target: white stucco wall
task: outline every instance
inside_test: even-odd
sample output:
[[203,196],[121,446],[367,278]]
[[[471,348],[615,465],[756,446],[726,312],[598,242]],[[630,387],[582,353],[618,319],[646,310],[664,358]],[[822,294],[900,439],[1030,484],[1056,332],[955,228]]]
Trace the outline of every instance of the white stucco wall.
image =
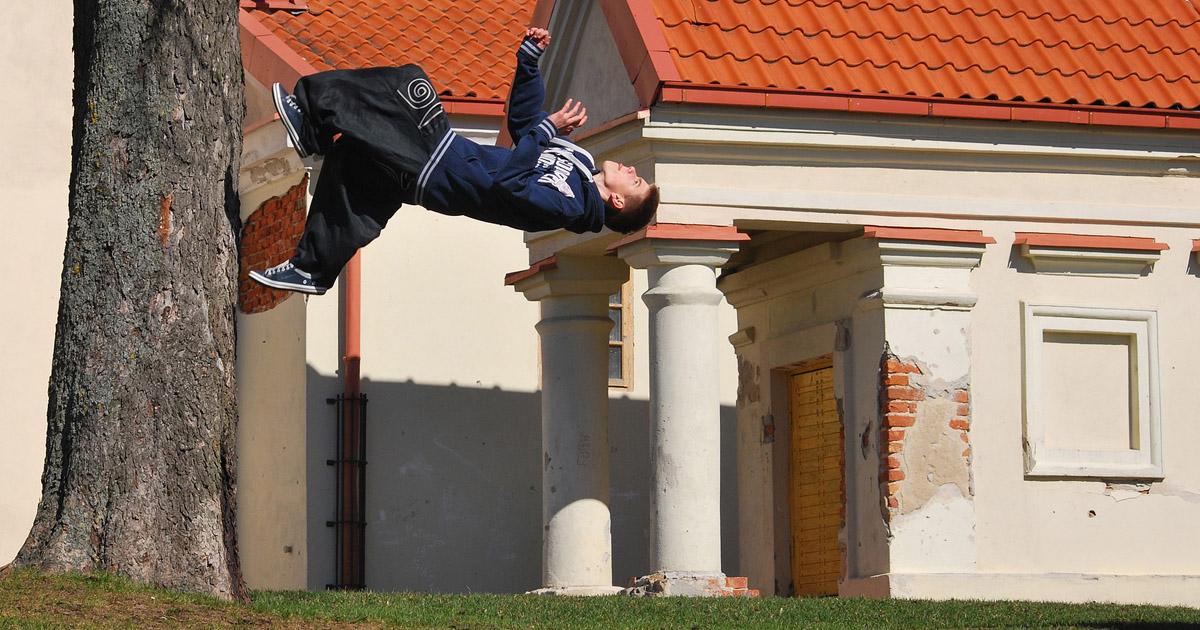
[[[238,310],[237,361],[239,419],[238,434],[238,543],[243,576],[251,589],[303,589],[307,587],[307,521],[306,380],[305,359],[306,336],[304,296],[295,293],[269,311],[249,315]],[[285,144],[285,132],[279,124],[256,127],[244,137],[240,189],[241,217],[244,223],[266,200],[282,195],[303,180],[305,172],[295,152]],[[248,77],[247,96],[249,121],[262,117],[264,88]]]
[[[633,137],[650,138],[657,182],[665,187],[659,221],[722,224],[814,234],[817,241],[864,224],[980,230],[995,238],[966,287],[951,287],[978,295],[978,304],[968,311],[886,309],[863,330],[869,314],[859,307],[851,334],[853,358],[845,355],[837,377],[857,384],[859,415],[848,400],[847,419],[877,414],[878,364],[884,338],[894,354],[916,358],[943,384],[968,379],[971,387],[970,482],[937,487],[924,505],[893,518],[885,548],[871,552],[871,522],[882,533],[875,454],[866,458],[862,474],[847,473],[861,495],[848,506],[849,573],[866,579],[853,592],[936,598],[956,574],[978,577],[957,582],[946,596],[1028,597],[1020,576],[1029,576],[1049,599],[1199,603],[1182,595],[1200,563],[1190,551],[1188,526],[1196,517],[1200,473],[1186,449],[1195,439],[1189,410],[1198,402],[1188,379],[1187,358],[1200,350],[1200,338],[1185,320],[1200,304],[1191,240],[1200,234],[1193,203],[1200,193],[1191,151],[1198,135],[1097,128],[992,125],[961,121],[854,118],[819,114],[799,117],[745,110],[702,111],[698,108],[653,110],[648,121],[598,136],[599,146],[631,146]],[[1024,475],[1023,444],[1021,301],[1035,304],[1157,310],[1165,480],[1137,487],[1091,480],[1040,480]],[[861,286],[844,278],[846,261],[818,265],[797,254],[791,270],[764,272],[776,259],[724,282],[734,302],[763,300],[739,312],[740,329],[755,328],[756,339],[741,349],[764,391],[772,382],[762,374],[832,344],[823,328],[871,289],[888,284],[925,289],[947,285],[947,270],[904,269]],[[1151,237],[1171,245],[1149,275],[1132,279],[1038,275],[1012,248],[1015,231]],[[755,461],[742,464],[742,565],[760,587],[786,573],[786,532],[759,538],[759,532],[779,523],[778,508],[787,499],[767,477],[787,475],[778,450],[759,445],[761,402],[742,409],[741,452]],[[786,421],[786,406],[765,390],[759,399],[772,401],[778,427]],[[785,342],[791,359],[771,351],[794,330],[806,331]],[[853,461],[859,435],[847,433],[847,462]],[[867,582],[881,574],[891,574],[891,590]]]
[[[1189,524],[1200,520],[1200,465],[1189,447],[1200,439],[1200,428],[1194,420],[1200,397],[1190,373],[1192,360],[1200,350],[1200,334],[1193,321],[1200,304],[1200,283],[1191,260],[1191,242],[1200,229],[1071,225],[1072,232],[1154,237],[1170,246],[1147,277],[1124,279],[1054,276],[1019,272],[1007,262],[1013,226],[991,223],[980,226],[999,242],[990,248],[973,280],[981,298],[972,315],[974,421],[972,428],[976,479],[980,570],[995,572],[1128,573],[1155,575],[1200,574],[1200,551],[1190,544]],[[1161,377],[1164,479],[1150,485],[1147,495],[1098,481],[1024,480],[1020,443],[1021,332],[1017,314],[1022,300],[1040,304],[1156,310],[1159,318],[1159,373]],[[1052,231],[1062,226],[1020,226],[1023,231]]]
[[[1189,525],[1200,518],[1200,470],[1189,448],[1199,436],[1192,418],[1199,397],[1188,374],[1190,361],[1200,349],[1200,336],[1190,322],[1200,302],[1191,244],[1197,228],[1150,226],[1070,225],[1070,232],[1149,237],[1170,245],[1148,275],[1128,279],[1038,274],[1012,253],[1013,231],[1063,231],[1062,224],[1006,223],[988,221],[975,224],[994,239],[971,280],[980,301],[970,313],[971,475],[972,497],[964,497],[953,484],[945,484],[926,505],[892,522],[891,593],[907,597],[1032,597],[1057,600],[1200,605],[1194,586],[1200,565]],[[1027,475],[1022,444],[1026,380],[1021,302],[1058,306],[1155,311],[1159,323],[1157,346],[1164,477],[1160,480],[1113,478],[1105,479],[1038,478]],[[921,326],[887,329],[896,354],[937,358],[939,346],[921,341]],[[943,331],[963,329],[943,316],[937,327]],[[1047,374],[1046,386],[1067,386],[1070,381]],[[1080,434],[1075,448],[1088,448],[1094,437]],[[1124,370],[1123,365],[1111,364],[1108,370]],[[946,576],[963,575],[956,583]]]
[[47,397],[66,226],[71,143],[72,33],[72,6],[68,0],[56,0],[36,4],[15,2],[0,6],[0,73],[7,86],[0,96],[0,119],[5,120],[5,149],[0,155],[0,190],[4,191],[2,206],[7,226],[0,233],[0,260],[8,270],[0,338],[5,360],[0,363],[0,395],[6,407],[0,418],[0,477],[6,480],[0,495],[0,566],[12,560],[28,534],[41,492],[40,477],[44,461]]

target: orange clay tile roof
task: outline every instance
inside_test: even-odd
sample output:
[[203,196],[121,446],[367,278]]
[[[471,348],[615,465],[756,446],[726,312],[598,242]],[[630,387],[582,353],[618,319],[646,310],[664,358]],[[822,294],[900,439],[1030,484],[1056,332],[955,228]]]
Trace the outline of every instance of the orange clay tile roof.
[[912,96],[1200,110],[1200,8],[1190,0],[650,0],[677,72],[686,83]]
[[256,10],[252,12],[263,24],[318,71],[415,63],[424,67],[442,95],[502,101],[507,98],[515,63],[515,51],[533,10],[533,3],[516,0],[473,0],[469,2],[437,0],[307,0],[308,12],[270,11]]

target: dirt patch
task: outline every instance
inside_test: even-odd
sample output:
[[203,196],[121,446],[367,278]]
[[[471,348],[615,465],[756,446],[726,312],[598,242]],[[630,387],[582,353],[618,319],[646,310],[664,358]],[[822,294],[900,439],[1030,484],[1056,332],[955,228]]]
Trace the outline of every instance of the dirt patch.
[[229,627],[330,629],[373,627],[359,624],[343,624],[282,617],[255,611],[242,604],[136,586],[122,579],[104,575],[46,575],[24,570],[13,571],[7,568],[0,569],[0,625],[10,622],[99,628],[128,627],[155,629]]

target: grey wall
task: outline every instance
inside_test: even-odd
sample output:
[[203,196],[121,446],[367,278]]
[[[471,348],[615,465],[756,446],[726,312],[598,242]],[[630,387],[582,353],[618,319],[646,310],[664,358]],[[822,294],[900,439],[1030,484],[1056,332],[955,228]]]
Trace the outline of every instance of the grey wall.
[[[368,411],[366,581],[369,588],[378,591],[455,592],[523,592],[541,586],[540,394],[464,387],[364,380],[362,390],[369,397]],[[649,407],[647,401],[613,398],[610,407],[610,432],[615,584],[648,572]],[[309,589],[320,590],[334,579],[334,531],[325,525],[334,513],[334,470],[325,463],[335,452],[334,411],[324,400],[340,392],[340,380],[308,370],[308,561]],[[722,438],[723,563],[728,574],[737,569],[737,522],[734,407],[721,408]]]

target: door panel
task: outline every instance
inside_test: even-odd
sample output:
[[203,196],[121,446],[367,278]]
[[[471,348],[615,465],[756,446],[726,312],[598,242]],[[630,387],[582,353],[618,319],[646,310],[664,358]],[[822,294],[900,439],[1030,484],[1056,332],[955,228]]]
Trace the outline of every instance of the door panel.
[[844,507],[843,487],[842,428],[835,401],[833,370],[831,365],[792,374],[789,382],[791,438],[790,451],[791,461],[789,487],[792,540],[791,566],[795,594],[799,596],[836,595],[842,560],[838,540]]

